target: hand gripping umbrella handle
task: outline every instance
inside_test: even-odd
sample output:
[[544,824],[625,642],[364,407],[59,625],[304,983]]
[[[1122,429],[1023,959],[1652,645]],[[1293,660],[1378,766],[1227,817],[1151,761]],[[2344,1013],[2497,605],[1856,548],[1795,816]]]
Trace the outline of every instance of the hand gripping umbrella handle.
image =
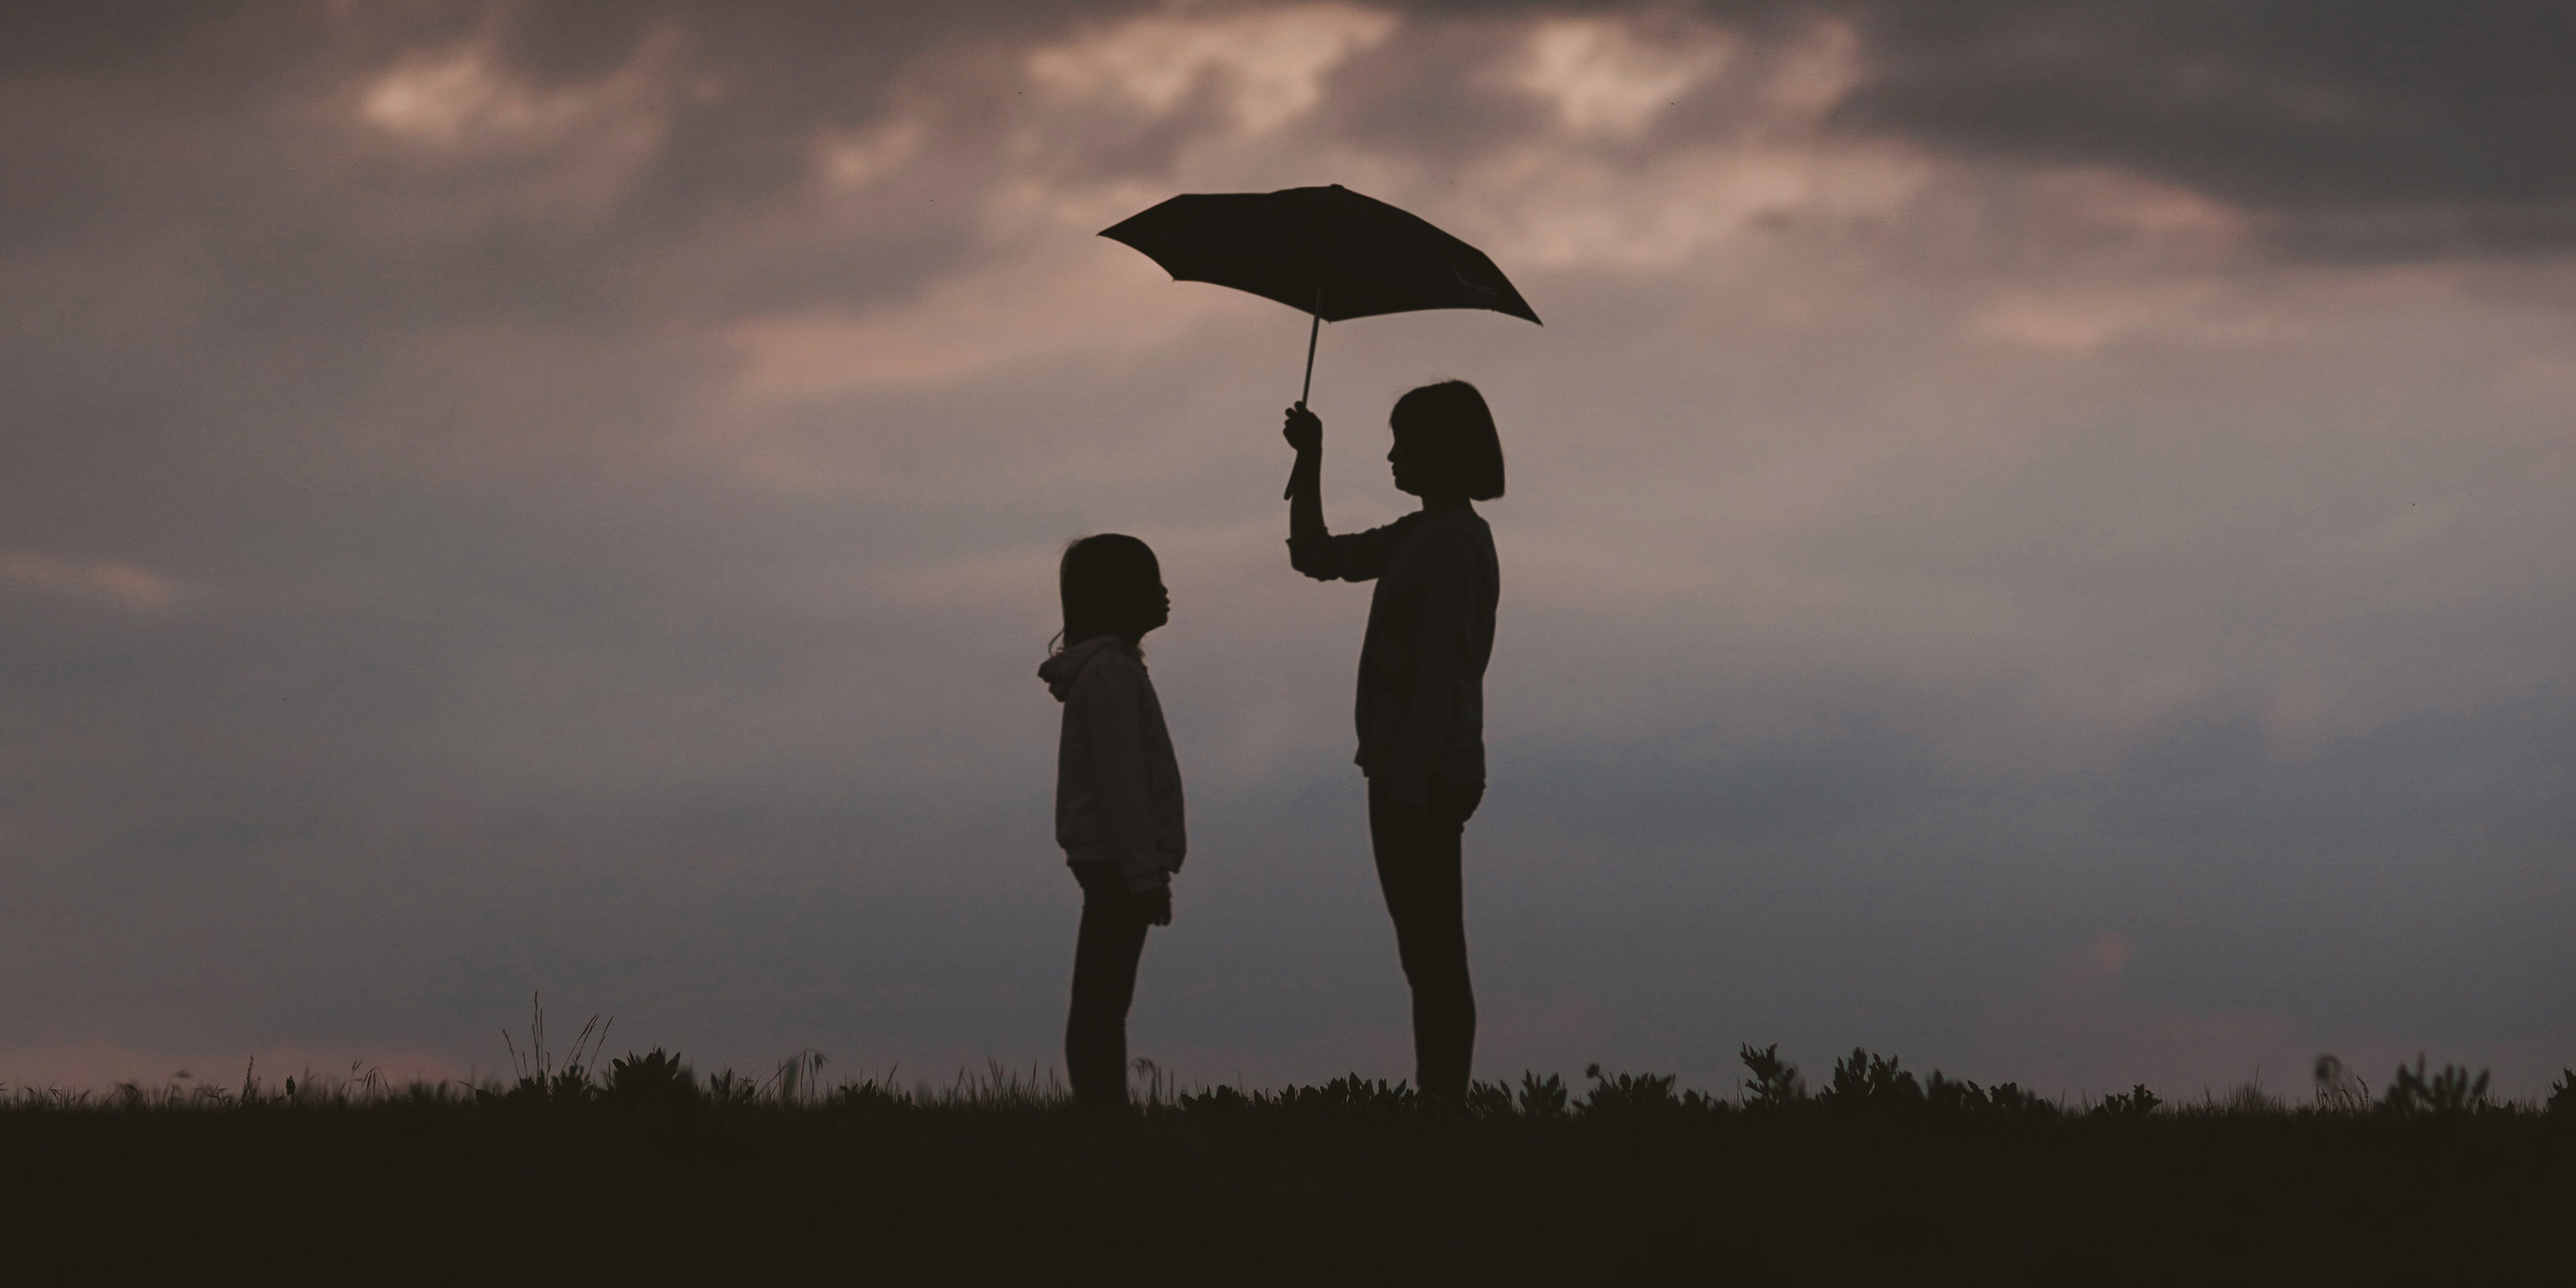
[[[1304,380],[1297,406],[1298,410],[1304,410],[1311,391],[1312,372],[1321,322],[1320,311],[1323,300],[1323,291],[1319,284],[1315,309],[1311,315],[1309,351],[1307,357]],[[1283,492],[1283,500],[1292,500],[1296,494],[1294,467],[1288,484]]]

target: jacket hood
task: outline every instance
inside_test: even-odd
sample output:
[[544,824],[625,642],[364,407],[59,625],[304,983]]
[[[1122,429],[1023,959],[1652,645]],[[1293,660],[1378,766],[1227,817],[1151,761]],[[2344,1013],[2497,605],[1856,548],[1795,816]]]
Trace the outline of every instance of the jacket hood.
[[1046,682],[1051,693],[1059,702],[1067,700],[1073,683],[1084,667],[1105,648],[1125,649],[1124,643],[1115,636],[1105,635],[1092,638],[1049,657],[1038,669],[1038,676]]

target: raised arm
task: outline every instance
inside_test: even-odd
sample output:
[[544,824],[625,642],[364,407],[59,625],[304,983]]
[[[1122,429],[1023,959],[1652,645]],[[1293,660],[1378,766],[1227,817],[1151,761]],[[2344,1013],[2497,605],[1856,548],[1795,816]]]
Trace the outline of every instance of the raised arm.
[[1289,554],[1293,569],[1317,580],[1368,581],[1378,576],[1412,516],[1367,532],[1336,536],[1325,526],[1320,495],[1322,427],[1319,418],[1301,406],[1288,409],[1282,434],[1297,454],[1289,485],[1290,519]]
[[1319,418],[1301,404],[1285,410],[1282,434],[1296,454],[1287,490],[1290,507],[1290,554],[1292,566],[1306,575],[1329,579],[1333,574],[1316,567],[1317,556],[1327,554],[1330,534],[1324,523],[1320,493],[1322,426]]

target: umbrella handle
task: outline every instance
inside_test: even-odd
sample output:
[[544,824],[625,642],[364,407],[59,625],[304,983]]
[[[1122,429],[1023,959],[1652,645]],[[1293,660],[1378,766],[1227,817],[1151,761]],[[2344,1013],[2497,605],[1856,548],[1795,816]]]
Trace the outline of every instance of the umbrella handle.
[[[1322,302],[1322,289],[1319,284],[1316,306],[1310,324],[1310,339],[1303,384],[1297,406],[1298,410],[1304,410],[1311,392],[1311,381],[1317,341],[1320,329],[1320,309]],[[1283,500],[1293,499],[1296,492],[1293,468],[1291,478],[1283,493]]]

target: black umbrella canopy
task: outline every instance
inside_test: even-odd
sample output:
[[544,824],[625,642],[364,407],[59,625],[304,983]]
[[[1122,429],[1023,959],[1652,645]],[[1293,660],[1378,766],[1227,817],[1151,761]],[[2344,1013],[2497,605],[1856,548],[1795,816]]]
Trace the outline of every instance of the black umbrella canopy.
[[1146,254],[1178,280],[1205,282],[1243,290],[1331,321],[1418,310],[1459,308],[1492,310],[1538,323],[1540,319],[1487,255],[1413,214],[1337,185],[1262,193],[1184,194],[1150,208],[1100,233]]

